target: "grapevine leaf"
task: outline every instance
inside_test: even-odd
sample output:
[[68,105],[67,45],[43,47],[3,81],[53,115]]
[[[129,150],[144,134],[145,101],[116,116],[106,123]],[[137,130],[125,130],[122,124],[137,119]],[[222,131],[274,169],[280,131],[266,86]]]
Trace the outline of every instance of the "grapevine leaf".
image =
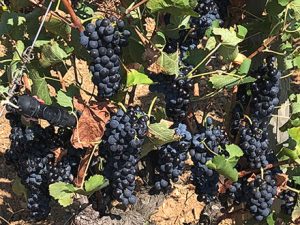
[[29,74],[30,78],[32,81],[32,94],[37,96],[41,99],[44,100],[45,104],[51,104],[52,102],[47,84],[47,83],[44,76],[42,77],[39,72],[39,71],[34,68],[32,67],[33,68],[29,69]]
[[223,45],[232,46],[237,46],[241,41],[242,43],[243,39],[239,38],[234,30],[230,29],[220,28],[212,28],[214,29],[212,31],[214,35],[219,36]]
[[61,48],[60,47],[58,43],[54,41],[54,42],[47,44],[42,46],[40,62],[43,67],[48,67],[62,61],[64,59],[68,57],[67,53]]
[[300,215],[300,198],[297,198],[297,202],[292,213],[292,221],[297,221],[295,220],[299,219]]
[[219,49],[218,51],[220,55],[221,56],[222,56],[224,61],[227,62],[231,62],[235,60],[239,53],[239,51],[238,46],[222,45]]
[[293,63],[294,67],[300,68],[300,56],[298,56],[293,59]]
[[237,37],[242,38],[240,39],[244,39],[246,36],[248,32],[247,28],[241,25],[236,26],[238,27]]
[[151,10],[152,13],[159,12],[168,12],[172,14],[179,15],[187,15],[196,16],[197,18],[198,14],[192,9],[196,6],[196,1],[186,0],[149,0],[146,5],[147,8]]
[[23,52],[25,48],[25,47],[24,43],[22,41],[18,40],[16,44],[16,49],[14,53],[13,54],[13,61],[21,61],[20,55],[21,57]]
[[153,36],[152,42],[156,48],[161,49],[159,50],[163,50],[166,44],[166,39],[165,35],[161,32],[157,32],[154,37]]
[[278,3],[282,6],[286,6],[288,4],[290,0],[278,0]]
[[70,184],[62,182],[55,182],[57,183],[50,184],[49,187],[49,192],[52,197],[57,200],[58,200],[59,204],[63,206],[64,207],[71,205],[73,202],[73,198],[77,190],[78,189],[71,184]]
[[292,127],[294,128],[290,128],[288,131],[289,136],[294,140],[296,141],[297,145],[299,145],[300,147],[300,127]]
[[230,163],[233,168],[237,163],[240,157],[242,157],[244,154],[242,150],[241,150],[239,146],[232,144],[228,145],[226,145],[226,150],[229,154],[228,162]]
[[[110,111],[114,109],[114,105],[109,103],[91,102],[89,106],[86,105],[79,99],[77,104],[82,106],[81,110],[82,114],[78,121],[77,126],[73,133],[71,140],[72,143],[75,148],[93,148],[101,139],[104,133],[106,123],[110,120]],[[73,102],[75,106],[76,101]]]
[[97,175],[92,176],[87,180],[84,183],[84,190],[89,193],[93,193],[103,188],[105,184],[106,187],[107,181],[102,175],[95,174]]
[[182,29],[186,29],[190,28],[189,20],[190,22],[190,16],[182,15],[171,15],[170,18],[170,23],[163,27],[162,30],[165,35],[166,36],[173,39],[177,39],[179,38],[179,34],[178,30]]
[[217,44],[215,37],[210,37],[207,41],[205,48],[210,51],[214,49],[216,46],[216,42]]
[[191,51],[190,51],[188,56],[184,60],[188,63],[192,65],[196,65],[202,61],[206,56],[207,55],[207,51],[206,51],[202,49],[195,49]]
[[299,158],[300,154],[299,147],[294,150],[292,150],[288,148],[284,147],[285,148],[282,148],[278,155],[278,156],[279,159],[283,159],[284,155],[285,156],[293,160],[299,164],[300,164],[300,160]]
[[224,156],[218,155],[213,158],[213,159],[208,161],[206,164],[208,168],[215,170],[220,174],[233,181],[234,182],[236,182],[238,179],[238,172],[232,165],[229,161],[230,160],[226,159]]
[[152,84],[153,82],[147,75],[136,70],[133,69],[129,71],[127,75],[127,82],[126,87],[130,87],[134,85],[145,84]]
[[237,73],[240,75],[247,75],[249,71],[252,61],[253,60],[249,59],[246,58],[242,63],[239,68]]
[[291,69],[292,69],[294,65],[293,64],[293,60],[289,58],[284,58],[284,67],[286,70]]
[[159,57],[155,63],[160,69],[160,71],[169,75],[178,75],[179,73],[179,54],[180,53],[176,52],[172,54],[168,54],[162,51]]
[[39,48],[46,44],[50,43],[52,41],[48,40],[37,40],[35,43],[35,47]]
[[275,222],[273,216],[274,218],[274,213],[272,212],[266,219],[268,225],[275,225]]
[[299,20],[300,18],[300,1],[298,0],[293,0],[293,1],[289,3],[291,4],[289,4],[291,9],[294,11],[294,16],[296,20]]
[[295,183],[296,185],[300,185],[300,176],[293,176],[292,179]]
[[47,15],[44,26],[50,32],[61,37],[66,40],[69,40],[71,32],[71,27],[60,18],[64,18],[67,16],[63,11],[59,10],[55,12],[61,15],[61,17],[55,16],[57,15],[49,14]]
[[17,178],[13,180],[12,184],[12,188],[13,192],[19,196],[24,196],[26,199],[27,195],[27,191],[25,187],[21,182],[21,180],[18,176]]
[[171,125],[169,121],[163,120],[162,120],[158,123],[150,124],[149,127],[149,137],[154,144],[158,146],[164,145],[164,144],[172,142],[176,140],[177,140],[174,129],[171,129],[170,126]]
[[9,88],[7,85],[6,87],[1,85],[0,86],[0,93],[3,94],[8,92]]
[[66,93],[61,90],[59,90],[57,94],[57,95],[56,99],[58,104],[64,107],[73,109],[73,104],[72,97],[68,96]]
[[228,88],[233,87],[233,86],[247,83],[251,83],[251,82],[255,81],[255,78],[249,77],[240,76],[236,75],[235,76],[231,75],[226,75],[214,74],[210,79],[210,81],[215,89],[220,89],[225,87]]

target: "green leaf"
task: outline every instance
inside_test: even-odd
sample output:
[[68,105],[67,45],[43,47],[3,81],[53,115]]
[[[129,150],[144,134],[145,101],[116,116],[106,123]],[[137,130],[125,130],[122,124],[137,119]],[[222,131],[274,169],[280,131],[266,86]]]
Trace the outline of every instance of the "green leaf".
[[223,57],[223,61],[227,62],[228,63],[234,61],[238,55],[239,51],[238,46],[221,45],[219,49],[218,48],[218,53]]
[[275,221],[273,217],[274,217],[274,212],[272,212],[266,219],[268,225],[275,225]]
[[162,119],[159,123],[150,124],[149,127],[149,134],[146,138],[144,143],[142,147],[141,158],[145,156],[150,152],[154,150],[157,150],[157,148],[163,145],[174,141],[179,140],[179,139],[180,138],[175,135],[175,131],[174,129],[170,129],[170,122],[167,121]]
[[207,167],[211,169],[216,170],[218,173],[235,182],[238,180],[238,172],[232,165],[224,156],[218,155],[211,160],[206,163]]
[[170,23],[161,28],[162,31],[168,38],[177,39],[179,38],[179,32],[177,31],[184,29],[189,29],[190,27],[189,20],[190,22],[190,16],[182,15],[177,15],[171,14],[170,17]]
[[127,82],[126,87],[128,87],[141,84],[152,84],[153,82],[147,75],[136,70],[133,69],[129,71],[127,75]]
[[12,184],[12,188],[13,192],[19,196],[25,196],[23,197],[27,198],[27,190],[23,184],[22,185],[21,180],[18,176],[17,178],[13,180]]
[[292,221],[294,221],[300,217],[300,198],[297,198],[297,202],[292,213],[292,214],[291,218],[292,216]]
[[172,14],[179,15],[189,15],[197,17],[199,15],[193,10],[196,5],[196,1],[194,0],[193,1],[189,0],[149,0],[146,5],[147,8],[151,10],[151,13],[162,12],[168,12]]
[[152,37],[152,42],[157,49],[163,50],[166,44],[166,40],[165,35],[161,32],[157,32],[153,38]]
[[240,157],[242,157],[244,154],[240,147],[236,145],[232,144],[228,145],[226,145],[226,150],[229,154],[228,162],[230,163],[232,167],[236,166],[237,163]]
[[295,128],[290,128],[288,131],[289,136],[294,140],[298,143],[296,144],[300,146],[300,127],[293,127]]
[[286,6],[288,4],[290,0],[278,0],[278,3],[282,6]]
[[7,87],[0,85],[0,93],[3,94],[7,93],[9,89],[9,88],[10,87],[6,86]]
[[42,46],[40,62],[43,67],[48,67],[57,63],[62,62],[62,60],[68,57],[67,53],[61,48],[60,47],[58,43],[54,41],[48,44]]
[[214,74],[210,79],[210,81],[215,89],[220,89],[226,87],[226,88],[230,88],[236,85],[242,85],[240,84],[250,83],[256,80],[255,79],[255,78],[250,77],[246,77],[235,75],[236,76],[230,75],[226,75]]
[[[47,84],[45,77],[40,75],[38,70],[34,68],[36,68],[37,67],[33,67],[29,69],[29,76],[33,83],[32,86],[32,95],[36,95],[37,96],[41,99],[43,99],[46,104],[51,104],[52,102]],[[37,65],[36,63],[35,65]]]
[[300,160],[299,159],[300,153],[299,148],[297,148],[294,150],[292,150],[286,147],[283,147],[280,151],[277,157],[279,159],[283,159],[284,155],[285,156],[293,160],[299,164],[300,164]]
[[247,75],[249,71],[251,66],[252,60],[247,58],[247,59],[244,60],[240,66],[237,73],[240,75]]
[[14,53],[13,54],[13,61],[21,61],[20,55],[21,57],[24,50],[25,50],[25,46],[23,42],[19,40],[18,40],[16,44],[16,49]]
[[214,49],[216,46],[216,42],[217,44],[215,37],[210,37],[207,41],[205,48],[210,51]]
[[13,9],[13,11],[17,12],[22,10],[23,9],[27,7],[30,7],[31,5],[29,1],[19,0],[10,0],[10,9]]
[[292,10],[294,11],[294,15],[293,15],[296,20],[300,20],[300,0],[293,0],[289,5]]
[[300,185],[300,173],[299,176],[293,176],[292,179],[295,183],[296,185]]
[[162,120],[158,123],[150,124],[149,127],[149,137],[153,143],[157,146],[160,146],[168,143],[172,142],[179,139],[177,138],[176,138],[174,129],[170,129],[170,124],[168,121]]
[[56,100],[59,105],[64,107],[73,109],[73,104],[72,97],[71,97],[61,90],[59,90],[57,94]]
[[231,30],[223,28],[213,28],[213,34],[220,37],[221,41],[221,42],[223,45],[234,46],[234,47],[238,45],[239,43],[243,41],[243,39],[239,38],[234,30],[231,29]]
[[73,202],[73,198],[77,190],[78,189],[71,184],[70,184],[62,182],[55,182],[57,183],[50,184],[49,187],[49,192],[52,197],[57,200],[58,200],[59,204],[63,206],[64,207],[71,205]]
[[162,51],[160,57],[158,58],[157,63],[161,68],[163,73],[165,73],[169,75],[178,75],[179,73],[179,54],[180,53],[176,52],[172,54],[168,54]]
[[237,28],[238,28],[237,37],[243,39],[245,38],[248,32],[247,28],[241,25],[238,25]]
[[186,58],[183,60],[189,64],[194,65],[194,66],[201,62],[206,56],[207,55],[207,51],[206,51],[202,49],[195,49],[191,51],[190,51]]
[[103,188],[104,184],[105,185],[105,187],[108,182],[102,175],[95,174],[97,175],[92,176],[87,180],[84,183],[84,187],[85,191],[89,193],[93,193]]
[[294,67],[300,68],[300,56],[298,56],[293,59],[293,63]]
[[[52,33],[63,38],[63,39],[68,40],[70,36],[71,32],[71,27],[60,18],[52,15],[47,18],[49,20],[46,20],[44,25],[47,30]],[[62,15],[66,15],[64,12],[60,11],[58,12]]]

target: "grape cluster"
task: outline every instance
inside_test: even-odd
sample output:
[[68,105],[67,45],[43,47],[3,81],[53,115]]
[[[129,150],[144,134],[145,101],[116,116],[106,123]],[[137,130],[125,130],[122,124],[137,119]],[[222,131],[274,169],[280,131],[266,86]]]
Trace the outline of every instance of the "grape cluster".
[[220,15],[220,10],[217,3],[216,4],[216,0],[198,0],[198,4],[194,10],[201,15],[199,16],[201,17],[192,17],[190,21],[190,24],[193,30],[189,33],[189,37],[193,38],[194,39],[201,39],[203,36],[206,30],[211,26],[214,21],[218,20],[221,25],[223,22]]
[[190,153],[194,165],[192,168],[192,176],[193,182],[196,188],[196,192],[198,195],[198,199],[207,203],[215,199],[218,191],[218,186],[219,174],[215,171],[210,169],[206,166],[206,162],[212,159],[215,155],[220,153],[220,147],[224,149],[226,142],[224,131],[221,130],[220,127],[213,127],[213,120],[208,116],[206,123],[206,127],[203,127],[201,131],[197,134],[193,136],[193,138]]
[[257,120],[253,119],[252,121],[252,125],[248,125],[244,127],[241,129],[240,138],[240,146],[243,151],[246,158],[249,163],[251,168],[256,169],[263,167],[264,167],[268,164],[267,157],[266,157],[269,151],[269,142],[268,138],[267,125],[265,122],[261,123],[260,124]]
[[80,43],[89,50],[89,53],[92,59],[92,63],[90,64],[89,68],[92,74],[92,80],[94,84],[98,87],[98,93],[100,97],[104,98],[108,98],[114,96],[120,88],[121,76],[120,65],[120,61],[121,49],[128,44],[128,39],[130,35],[130,31],[125,29],[125,24],[123,20],[119,20],[114,17],[108,18],[110,19],[104,18],[106,19],[97,20],[95,25],[91,23],[87,24],[84,32],[81,32]]
[[159,179],[155,184],[155,190],[160,191],[168,188],[171,180],[177,182],[179,178],[183,171],[185,165],[185,161],[187,158],[187,153],[190,146],[192,137],[190,133],[187,129],[186,125],[182,124],[178,124],[175,130],[176,135],[180,136],[180,140],[166,144],[160,147],[158,151],[159,151],[158,165]]
[[[10,138],[11,142],[10,148],[6,151],[5,156],[7,163],[14,166],[21,181],[28,191],[28,203],[27,205],[33,219],[37,220],[41,220],[46,218],[50,211],[49,203],[51,199],[49,193],[48,186],[52,183],[60,181],[64,182],[71,183],[77,171],[77,167],[79,163],[82,152],[81,150],[75,150],[71,145],[70,140],[72,131],[61,129],[57,134],[52,126],[43,129],[39,124],[34,124],[30,127],[26,127],[22,125],[20,116],[13,113],[8,113],[6,116],[9,120],[12,127]],[[60,148],[67,150],[68,154],[62,158],[62,160],[55,164],[55,156],[53,150]]]
[[271,116],[275,108],[279,104],[279,100],[280,82],[281,72],[275,67],[276,59],[273,55],[266,58],[266,64],[255,71],[253,75],[257,80],[252,83],[251,90],[252,94],[251,107],[251,114],[259,119],[264,119]]
[[276,182],[273,178],[273,177],[270,173],[266,173],[263,179],[260,175],[257,175],[255,179],[248,184],[248,188],[245,194],[247,198],[247,205],[250,210],[251,214],[255,217],[256,220],[261,221],[268,216],[271,212],[271,207],[273,203],[273,200],[277,192],[277,189]]
[[129,107],[125,113],[122,109],[119,109],[115,115],[111,119],[109,123],[107,124],[106,129],[100,149],[107,162],[105,167],[104,174],[110,181],[111,186],[114,197],[125,206],[136,203],[136,197],[134,193],[135,185],[136,166],[143,142],[148,129],[147,124],[148,118],[139,106],[134,107]]
[[245,185],[247,182],[248,181],[244,178],[242,178],[237,181],[237,182],[232,183],[228,190],[228,196],[232,199],[233,199],[235,204],[239,204],[245,201],[246,200],[245,197],[244,193]]
[[[281,210],[286,214],[291,215],[297,202],[298,196],[299,195],[295,192],[290,190],[284,190],[280,195],[281,201],[282,199]],[[291,187],[295,188],[295,186],[292,182],[288,182],[288,185]]]
[[190,68],[186,67],[186,68],[181,69],[181,73],[179,77],[174,79],[171,84],[166,90],[165,96],[166,106],[166,110],[167,116],[173,119],[174,121],[179,122],[186,118],[188,109],[190,102],[190,98],[193,91],[193,83],[192,79],[187,78],[186,75],[190,72]]

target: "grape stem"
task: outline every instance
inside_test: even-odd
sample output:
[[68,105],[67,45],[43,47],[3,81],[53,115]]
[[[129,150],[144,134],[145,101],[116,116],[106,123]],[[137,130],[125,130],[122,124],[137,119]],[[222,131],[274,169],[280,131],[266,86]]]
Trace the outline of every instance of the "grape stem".
[[288,190],[295,192],[295,193],[300,194],[300,190],[298,190],[287,185],[286,188]]
[[187,75],[188,78],[192,77],[194,72],[205,62],[221,47],[222,43],[219,43],[215,48],[214,50],[209,53],[206,57],[193,68]]
[[138,85],[134,85],[132,88],[131,93],[130,91],[129,96],[128,105],[129,105],[134,103],[134,99],[137,86]]
[[148,121],[148,126],[150,123],[150,119],[153,109],[153,108],[158,97],[156,97],[158,96],[154,97],[149,108],[148,112],[148,116],[149,120]]

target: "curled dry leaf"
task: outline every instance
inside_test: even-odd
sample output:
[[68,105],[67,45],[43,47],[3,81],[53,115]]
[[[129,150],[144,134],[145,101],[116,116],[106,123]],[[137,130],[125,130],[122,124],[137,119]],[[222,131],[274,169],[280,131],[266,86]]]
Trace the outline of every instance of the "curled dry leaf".
[[59,148],[56,149],[52,151],[54,154],[55,159],[54,163],[56,164],[61,161],[62,158],[66,155],[67,155],[67,150],[64,149],[59,147]]
[[226,193],[226,192],[231,186],[233,182],[230,180],[225,180],[225,182],[223,183],[219,182],[219,190],[218,188],[220,194],[221,192],[222,194]]
[[155,20],[152,18],[148,17],[146,18],[145,19],[145,29],[147,33],[146,36],[148,39],[152,39],[150,38],[152,37],[155,30],[156,24]]
[[93,148],[88,148],[85,153],[84,157],[81,160],[78,169],[76,178],[74,179],[74,183],[77,187],[82,188],[84,183],[84,182],[87,172],[92,156],[93,158],[94,151],[97,149]]
[[277,189],[279,193],[282,190],[286,189],[287,183],[289,180],[289,178],[287,174],[286,174],[280,173],[282,174],[276,174]]
[[71,142],[75,148],[93,148],[101,139],[104,133],[106,123],[110,120],[110,112],[115,106],[109,103],[104,102],[104,103],[95,102],[91,102],[89,106],[84,106],[84,107],[77,105],[81,102],[77,101],[76,106],[82,110],[82,114],[79,119],[76,127],[73,132],[72,139],[71,137]]

